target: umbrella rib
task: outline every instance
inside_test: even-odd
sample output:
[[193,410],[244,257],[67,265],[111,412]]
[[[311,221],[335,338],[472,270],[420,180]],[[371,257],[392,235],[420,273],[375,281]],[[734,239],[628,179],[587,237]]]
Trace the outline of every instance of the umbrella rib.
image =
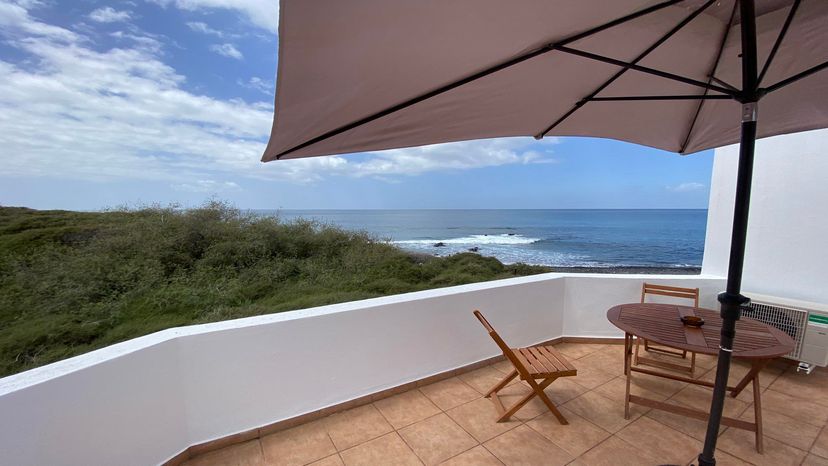
[[772,62],[789,28],[795,14],[800,4],[801,0],[795,0],[790,10],[774,44],[759,75],[757,79],[757,85],[760,85]]
[[628,71],[631,65],[635,65],[660,46],[681,29],[716,1],[712,0],[702,5],[646,49],[633,60],[629,66],[625,66],[606,81],[586,97],[577,102],[573,107],[543,131],[535,136],[536,139],[541,139],[550,131],[556,127],[572,115],[588,101],[589,101]]
[[709,95],[704,94],[700,95],[665,95],[619,96],[595,97],[585,99],[585,101],[590,102],[621,101],[651,101],[690,100],[731,100],[733,97],[726,95]]
[[828,67],[828,61],[827,61],[820,64],[799,73],[776,83],[766,88],[759,90],[763,93],[770,93],[782,88],[797,81],[810,75],[820,71]]
[[683,76],[648,67],[643,66],[630,63],[593,53],[564,46],[557,45],[554,49],[567,53],[589,59],[631,69],[637,71],[680,82],[702,88],[719,92],[726,95],[735,96],[737,93],[727,88],[707,83]]
[[[714,76],[717,70],[731,29],[735,18],[739,0],[734,0],[731,15],[723,33],[722,38],[713,66],[709,75],[709,79],[712,83],[713,80],[720,81]],[[694,115],[683,142],[679,151],[679,153],[684,153],[689,142],[701,111],[705,101],[702,100],[697,107]],[[705,95],[708,93],[705,90]]]
[[709,76],[710,82],[714,82],[722,86],[732,90],[735,92],[739,92],[738,88],[715,76]]
[[398,104],[353,122],[329,131],[283,151],[275,156],[277,160],[288,154],[299,150],[396,112],[466,84],[525,61],[550,52],[556,50],[555,46],[570,43],[632,20],[684,1],[685,0],[669,0],[643,9],[566,38],[554,44],[549,44],[481,71],[468,76],[464,78]]

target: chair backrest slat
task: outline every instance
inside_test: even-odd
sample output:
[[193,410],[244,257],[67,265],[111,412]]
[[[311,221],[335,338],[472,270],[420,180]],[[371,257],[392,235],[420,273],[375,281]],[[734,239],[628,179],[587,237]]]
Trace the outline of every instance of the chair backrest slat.
[[694,302],[694,307],[699,307],[699,288],[687,288],[652,284],[644,282],[642,286],[641,301],[644,304],[647,294],[664,296],[688,299],[692,299]]
[[494,332],[496,333],[494,329],[490,324],[488,321],[482,314],[479,310],[474,310],[474,314],[481,323],[486,329],[489,333]]
[[528,370],[511,349],[499,335],[479,310],[475,310],[473,313],[486,329],[491,337],[501,350],[504,356],[511,362],[518,372],[523,378],[528,378],[529,374]]

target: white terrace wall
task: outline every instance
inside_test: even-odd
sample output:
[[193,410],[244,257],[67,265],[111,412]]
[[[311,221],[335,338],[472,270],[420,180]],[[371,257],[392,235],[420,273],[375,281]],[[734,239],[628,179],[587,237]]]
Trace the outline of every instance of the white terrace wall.
[[[616,337],[622,334],[606,318],[606,310],[615,305],[624,302],[635,302],[640,301],[641,285],[644,280],[639,276],[611,276],[596,274],[574,274],[566,277],[564,304],[565,313],[563,335],[568,336],[599,337]],[[715,309],[719,307],[715,296],[723,290],[725,280],[701,277],[672,277],[653,275],[645,281],[661,284],[700,288],[700,306]],[[648,302],[674,302],[682,304],[687,303],[664,297],[647,297]]]
[[[757,141],[751,202],[742,289],[761,294],[828,304],[828,129],[764,139]],[[727,271],[739,146],[729,146],[716,150],[711,186],[703,270],[705,274],[725,276]]]
[[605,311],[614,304],[638,301],[642,281],[702,288],[703,305],[714,306],[715,293],[724,285],[719,276],[576,275],[548,274],[407,294],[232,321],[167,330],[0,380],[0,463],[12,465],[149,465],[161,463],[189,446],[286,419],[495,356],[498,350],[470,312],[479,307],[510,344],[523,346],[563,336],[622,336],[606,321]]

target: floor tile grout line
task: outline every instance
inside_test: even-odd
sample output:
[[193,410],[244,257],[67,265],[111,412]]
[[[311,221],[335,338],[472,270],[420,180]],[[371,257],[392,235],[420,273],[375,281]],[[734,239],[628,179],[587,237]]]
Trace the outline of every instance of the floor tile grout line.
[[447,411],[443,413],[453,422],[457,425],[466,433],[479,444],[481,444],[475,436],[473,435],[457,421],[456,421]]
[[[449,415],[448,411],[443,411],[441,408],[441,412],[447,416],[450,420],[468,435],[478,444],[443,461],[445,462],[478,446],[482,447],[495,457],[497,461],[503,464],[501,460],[489,450],[485,447],[484,442],[479,441],[475,436],[462,426],[462,425]],[[490,441],[513,430],[521,425],[525,425],[531,429],[527,422],[541,416],[547,413],[542,413],[528,420],[523,420],[515,418],[510,420],[517,423],[514,426],[503,432],[485,441],[486,442]],[[466,402],[451,408],[448,410],[453,410],[459,407],[481,399],[490,399],[480,394],[478,397],[473,400]],[[475,389],[457,377],[460,381],[479,394]],[[511,383],[510,385],[521,382],[520,381]],[[427,418],[417,422],[421,422],[429,418]],[[483,367],[491,367],[493,364],[492,365]]]
[[266,458],[263,446],[263,442],[261,440],[261,436],[260,436],[256,438],[256,439],[258,443],[262,458],[263,461],[266,461]]
[[[393,430],[398,432],[403,429],[407,428],[423,421],[430,418],[438,415],[445,412],[435,404],[429,400],[435,408],[437,408],[439,412],[435,413],[436,414],[429,415],[424,418],[418,420],[405,425],[398,428],[395,426],[383,415],[386,419],[386,420],[391,426]],[[427,399],[428,397],[421,393],[421,395]],[[382,415],[382,411],[378,408],[377,409]],[[406,391],[402,393],[407,393]]]
[[[341,453],[379,438],[392,432],[395,432],[395,428],[385,417],[380,410],[373,405],[373,403],[369,403],[363,406],[371,405],[383,418],[392,430],[378,435],[365,440],[361,442],[344,449],[339,449],[333,441],[326,427],[326,433],[328,433],[329,437],[334,444],[334,448],[336,449],[337,453]],[[357,409],[363,407],[361,406],[350,409]],[[336,413],[328,417],[334,416],[340,413]],[[351,410],[342,411],[344,413]]]
[[[828,433],[828,424],[827,424],[821,428],[814,439],[806,452],[806,454],[814,454],[816,456],[820,458],[824,458],[823,456],[812,452],[813,449],[820,437],[823,433],[824,432]],[[807,459],[807,455],[806,456]]]
[[[505,466],[505,463],[492,451],[483,443],[479,444],[500,463]],[[497,436],[493,438],[488,440],[487,441],[487,442],[497,437]]]
[[392,431],[386,432],[377,436],[347,448],[341,450],[337,450],[337,455],[348,451],[364,445],[370,442],[378,439],[385,436],[394,433],[398,433],[393,430]]
[[[399,431],[398,429],[394,431],[397,435],[411,452],[419,460],[422,465],[426,464],[424,459],[420,457],[416,450],[411,446],[405,438]],[[420,422],[424,421],[429,418],[427,418],[410,425],[408,427],[412,426]],[[439,414],[433,415],[435,416],[440,415]]]
[[[443,464],[477,447],[478,446],[482,446],[482,444],[478,442],[473,446],[454,455],[447,458],[439,463],[437,464],[439,465]],[[472,437],[472,439],[476,442],[478,441]]]
[[[471,433],[466,429],[450,415],[448,411],[451,411],[456,409],[467,404],[474,402],[481,399],[490,399],[481,394],[475,389],[469,385],[458,376],[457,377],[459,381],[463,383],[475,392],[479,394],[479,396],[473,400],[463,403],[442,412],[447,416],[465,432],[480,445],[484,442],[481,442]],[[483,366],[486,367],[491,367],[489,366]]]
[[606,438],[597,443],[585,451],[574,460],[573,462],[583,457],[596,448],[606,442],[615,437],[619,440],[623,441],[629,445],[633,446],[625,441],[614,433],[610,433],[610,435]]
[[339,451],[336,446],[336,445],[333,441],[333,439],[328,431],[327,427],[323,425],[323,429],[331,444],[334,448],[335,453],[334,454],[338,456],[344,465],[344,459],[343,461],[340,454],[339,456]]
[[370,404],[382,417],[394,431],[396,431],[396,427],[392,424],[385,414],[383,414],[381,410],[376,406],[376,402],[371,402]]
[[[415,449],[408,443],[400,431],[401,430],[415,425],[442,414],[446,416],[450,421],[456,425],[474,441],[477,442],[477,445],[482,445],[472,434],[468,432],[444,410],[438,406],[437,407],[440,411],[440,412],[427,417],[406,426],[397,429],[392,425],[394,430],[408,447],[420,460],[424,465],[425,462],[417,453]],[[425,397],[428,398],[426,394],[421,394]],[[415,389],[419,390],[420,386]],[[449,458],[442,462],[448,461]],[[480,399],[478,397],[474,400]],[[432,402],[435,406],[437,404]],[[475,447],[473,445],[470,449]],[[462,452],[457,455],[464,453]]]
[[[824,408],[828,409],[828,403],[824,403],[816,401],[808,400],[810,399],[800,397],[796,395],[776,389],[772,391],[779,393],[781,393],[790,397],[796,398],[802,401],[805,401],[811,404],[815,404],[821,406],[819,407]],[[767,387],[768,390],[771,387]]]
[[[777,441],[789,447],[794,448],[799,450],[803,450],[800,446],[792,445],[785,440],[776,437],[765,431],[764,436]],[[776,414],[787,418],[797,423],[805,424],[812,427],[819,427],[814,425],[790,416],[786,414],[775,410],[771,410]],[[824,428],[824,426],[819,428],[817,434],[811,442],[810,446],[804,451],[808,454]],[[737,417],[741,419],[751,410],[753,403],[752,403]],[[763,405],[762,409],[763,413],[767,408]]]
[[[660,420],[649,417],[646,418],[657,423],[681,435],[689,438],[695,441],[703,444],[703,441],[696,438],[688,434],[677,429],[662,422]],[[641,417],[645,417],[645,415]]]
[[[461,403],[446,410],[437,405],[437,408],[446,413],[450,410],[452,410],[458,407],[472,402],[483,397],[483,395],[481,395],[475,389],[471,387],[456,376],[461,383],[462,383],[478,395],[477,397],[472,400],[466,401]],[[422,392],[421,387],[416,388],[432,402],[436,406],[437,404],[432,400],[431,400],[429,396]]]
[[[573,414],[577,416],[586,422],[590,424],[596,428],[608,434],[606,438],[596,443],[596,445],[601,443],[608,438],[615,435],[604,429],[598,426],[582,416],[578,415],[573,412]],[[547,439],[547,440],[568,453],[565,447],[548,438],[542,433],[533,427],[527,422],[526,426],[538,434]],[[573,455],[574,457],[573,462],[586,452],[586,451],[579,455]],[[551,415],[551,413],[544,413],[544,414],[533,419],[536,419],[542,416],[547,414]]]

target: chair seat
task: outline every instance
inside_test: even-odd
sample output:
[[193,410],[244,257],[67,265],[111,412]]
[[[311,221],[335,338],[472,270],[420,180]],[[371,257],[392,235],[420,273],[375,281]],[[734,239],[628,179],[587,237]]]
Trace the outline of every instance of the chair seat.
[[514,354],[522,363],[533,378],[540,378],[574,376],[577,375],[577,370],[567,359],[552,346],[533,346],[535,347],[519,348],[513,349]]

